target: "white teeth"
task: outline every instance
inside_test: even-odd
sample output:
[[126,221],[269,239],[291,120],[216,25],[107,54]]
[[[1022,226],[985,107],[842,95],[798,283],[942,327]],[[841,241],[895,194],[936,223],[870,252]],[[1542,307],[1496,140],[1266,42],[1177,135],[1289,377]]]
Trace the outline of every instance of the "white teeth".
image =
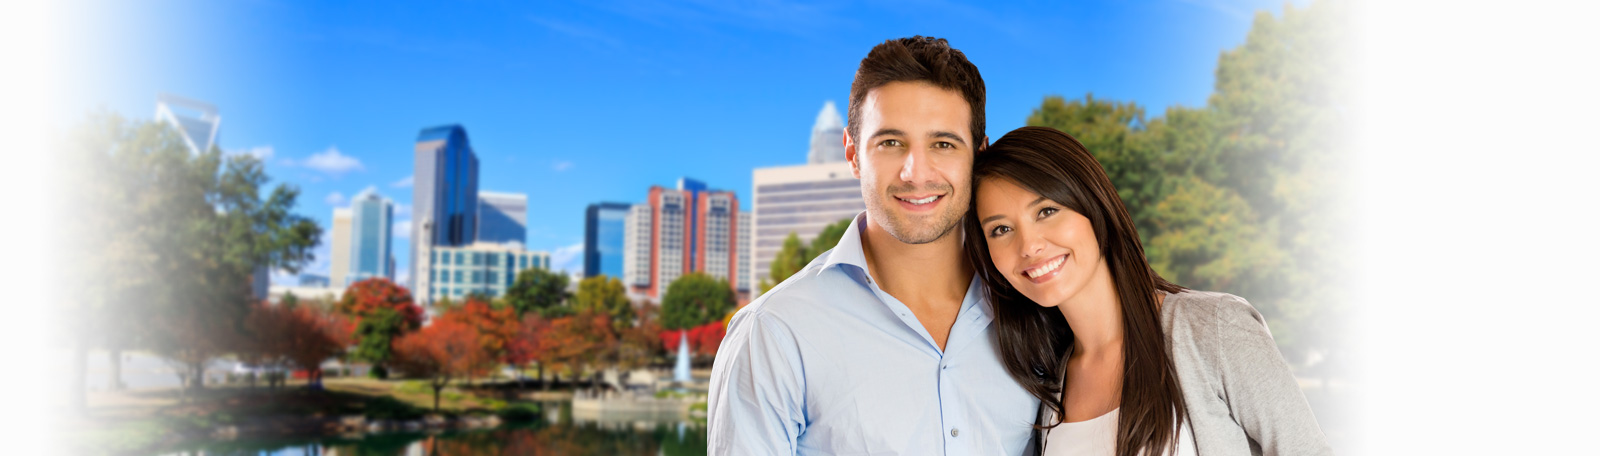
[[1065,259],[1065,256],[1060,256],[1053,261],[1047,264],[1031,270],[1024,271],[1024,274],[1030,278],[1035,278],[1056,270],[1062,265]]
[[916,205],[920,205],[930,203],[939,198],[939,195],[935,195],[920,199],[912,199],[898,198],[904,201]]

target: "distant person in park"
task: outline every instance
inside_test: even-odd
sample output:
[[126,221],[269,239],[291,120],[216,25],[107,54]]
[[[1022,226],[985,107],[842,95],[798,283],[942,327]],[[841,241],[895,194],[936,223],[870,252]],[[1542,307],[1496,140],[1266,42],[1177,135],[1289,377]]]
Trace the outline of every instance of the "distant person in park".
[[973,173],[976,198],[965,223],[968,256],[994,309],[994,327],[1005,370],[1040,402],[1038,445],[1044,455],[1323,455],[1332,453],[1300,388],[1276,346],[1261,315],[1242,298],[1224,293],[1189,290],[1162,279],[1149,265],[1129,213],[1102,167],[1079,141],[1053,128],[1025,127],[1005,135],[976,157]]
[[856,216],[837,245],[734,315],[713,366],[708,401],[709,455],[875,454],[924,455],[1027,455],[1039,400],[1006,374],[994,343],[991,310],[963,250],[962,218],[968,210],[973,159],[988,141],[984,131],[985,87],[977,68],[944,40],[919,36],[888,41],[873,48],[861,62],[852,85],[844,144],[852,172],[859,180],[867,211]]

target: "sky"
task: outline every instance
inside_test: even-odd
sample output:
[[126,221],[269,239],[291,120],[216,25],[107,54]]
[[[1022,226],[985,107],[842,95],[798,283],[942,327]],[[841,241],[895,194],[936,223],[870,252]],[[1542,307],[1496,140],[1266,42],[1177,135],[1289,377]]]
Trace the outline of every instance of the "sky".
[[[50,114],[62,132],[99,109],[146,121],[153,116],[156,94],[166,92],[216,104],[223,119],[218,143],[226,152],[261,156],[275,182],[300,189],[296,212],[329,227],[333,210],[367,187],[396,202],[396,271],[407,271],[414,139],[423,127],[463,124],[480,161],[480,190],[528,194],[527,248],[551,252],[557,268],[580,270],[585,206],[593,202],[642,202],[650,185],[672,186],[683,175],[749,199],[753,168],[804,164],[812,125],[825,100],[845,109],[854,68],[870,48],[883,40],[920,34],[946,38],[979,68],[986,82],[988,134],[992,139],[1020,126],[1047,95],[1139,102],[1153,118],[1172,105],[1203,106],[1211,90],[1218,55],[1243,43],[1256,11],[1281,14],[1283,2],[1196,0],[1046,2],[725,2],[715,1],[485,2],[321,2],[156,0],[145,2],[79,1],[64,4],[66,25],[57,29],[64,88]],[[304,272],[326,274],[330,257],[324,243]],[[292,276],[278,274],[274,283],[294,284]]]

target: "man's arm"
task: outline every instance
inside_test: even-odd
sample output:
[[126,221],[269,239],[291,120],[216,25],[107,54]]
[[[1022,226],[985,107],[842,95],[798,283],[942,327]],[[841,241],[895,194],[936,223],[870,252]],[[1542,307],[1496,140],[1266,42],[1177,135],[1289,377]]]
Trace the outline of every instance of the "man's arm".
[[803,366],[797,341],[789,327],[778,318],[754,308],[751,312],[741,312],[733,318],[716,356],[709,387],[708,408],[708,454],[713,456],[730,455],[796,455],[798,438],[805,431]]

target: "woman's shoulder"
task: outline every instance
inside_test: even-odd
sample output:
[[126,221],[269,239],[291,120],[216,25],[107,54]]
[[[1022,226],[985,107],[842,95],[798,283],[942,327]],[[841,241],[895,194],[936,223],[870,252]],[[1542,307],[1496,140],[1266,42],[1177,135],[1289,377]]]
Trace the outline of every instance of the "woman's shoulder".
[[1253,333],[1267,331],[1264,317],[1246,299],[1229,293],[1195,290],[1186,290],[1167,295],[1162,306],[1163,319],[1169,328],[1184,327],[1198,334],[1213,334],[1217,335],[1242,331]]

